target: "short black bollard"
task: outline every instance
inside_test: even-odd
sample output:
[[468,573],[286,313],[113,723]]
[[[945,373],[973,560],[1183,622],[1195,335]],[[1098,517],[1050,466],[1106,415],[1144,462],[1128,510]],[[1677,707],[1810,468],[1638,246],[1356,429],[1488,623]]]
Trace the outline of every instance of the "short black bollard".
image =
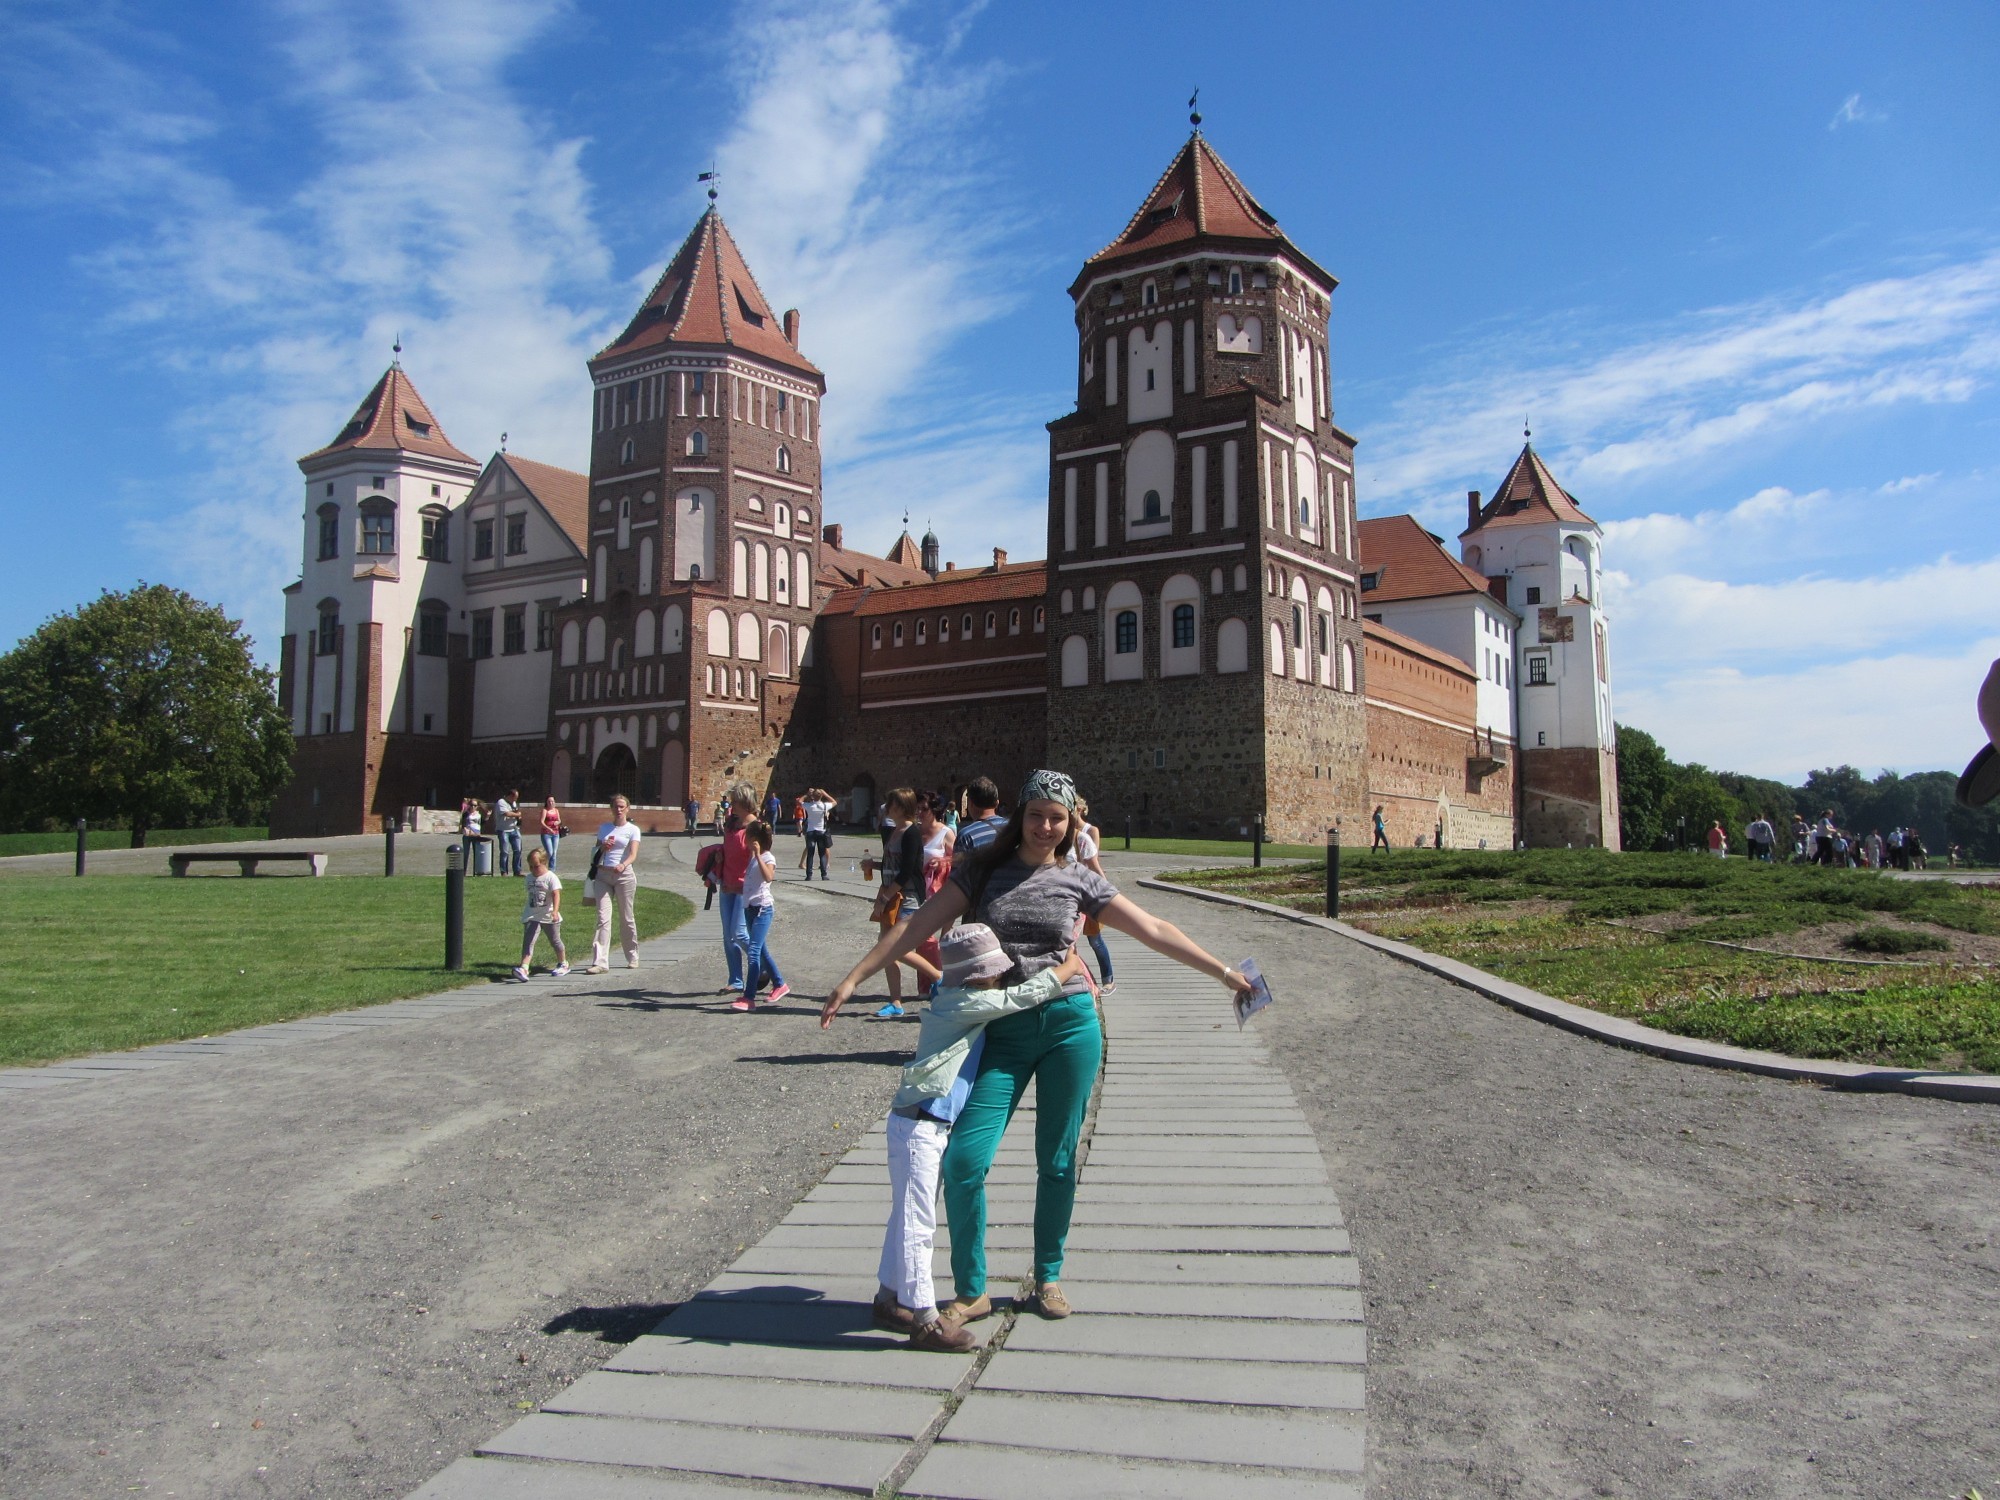
[[392,818],[384,820],[385,847],[385,877],[393,877],[396,872],[396,836],[398,829],[398,820]]
[[1253,868],[1261,868],[1263,853],[1264,831],[1264,817],[1260,812],[1253,817]]
[[1330,918],[1337,918],[1339,914],[1340,847],[1338,826],[1327,830],[1326,869],[1326,915]]
[[454,843],[447,850],[445,934],[445,969],[458,972],[464,968],[464,906],[465,888],[464,847]]
[[76,843],[74,875],[80,878],[86,875],[86,850],[87,820],[79,818],[75,821]]
[[1124,848],[1128,853],[1131,848],[1131,818],[1129,814],[1124,818]]

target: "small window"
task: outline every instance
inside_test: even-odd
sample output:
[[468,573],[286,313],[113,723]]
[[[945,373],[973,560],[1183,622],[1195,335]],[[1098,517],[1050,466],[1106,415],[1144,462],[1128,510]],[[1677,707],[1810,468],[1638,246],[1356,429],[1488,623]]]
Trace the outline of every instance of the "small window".
[[698,457],[703,457],[707,455],[707,442],[705,434],[702,430],[697,429],[690,433],[687,440],[687,452],[689,456]]
[[1144,494],[1142,502],[1142,516],[1145,521],[1156,521],[1162,517],[1162,503],[1160,493],[1155,489],[1148,489]]
[[1039,632],[1045,630],[1045,606],[1036,606],[1034,613],[1034,629]]
[[[1141,291],[1141,304],[1145,307],[1157,306],[1158,294],[1155,282],[1149,278],[1143,283]],[[1151,388],[1149,379],[1149,389]]]
[[1019,634],[1021,625],[1021,611],[1017,608],[1010,610],[1009,619],[1009,634]]
[[481,520],[474,523],[474,550],[473,555],[475,560],[490,560],[494,555],[494,526],[492,520]]
[[1528,658],[1529,674],[1529,683],[1534,684],[1546,684],[1548,680],[1548,660],[1546,656],[1531,654]]
[[361,520],[361,541],[360,552],[365,555],[393,555],[395,551],[394,538],[394,513],[392,508],[377,503],[364,510]]
[[441,607],[427,607],[419,611],[418,622],[417,649],[420,656],[442,657],[447,654],[447,611]]
[[780,473],[790,473],[792,469],[792,458],[788,448],[782,445],[777,449],[776,458],[776,467]]
[[319,612],[318,623],[316,654],[323,656],[334,655],[338,649],[339,633],[339,618],[337,609],[324,608]]
[[545,604],[539,604],[537,608],[535,642],[534,648],[537,652],[550,650],[552,646],[554,629],[552,608]]
[[1252,289],[1266,289],[1268,285],[1268,279],[1265,272],[1259,270],[1252,273],[1251,282]]
[[1132,654],[1138,650],[1138,614],[1132,610],[1123,610],[1116,615],[1114,649],[1117,655]]
[[916,624],[916,630],[915,637],[917,646],[928,644],[927,621],[919,620]]
[[781,415],[789,410],[789,392],[779,391],[777,397],[777,410]]
[[427,509],[421,514],[420,557],[427,560],[449,561],[449,550],[448,513],[438,509]]
[[1153,767],[1157,770],[1163,770],[1166,766],[1166,753],[1164,748],[1155,748],[1153,752]]
[[1237,268],[1231,268],[1228,273],[1228,294],[1232,296],[1240,296],[1243,291],[1243,282],[1241,270]]
[[321,561],[338,557],[339,510],[337,506],[329,504],[321,507],[318,512],[318,557]]
[[1305,611],[1303,607],[1295,604],[1292,608],[1292,643],[1295,649],[1303,649],[1305,642]]
[[515,514],[507,517],[505,521],[505,551],[508,556],[520,556],[526,553],[526,514]]
[[871,634],[871,649],[880,649],[882,645],[882,627],[877,624],[872,627]]
[[1145,389],[1150,392],[1156,389],[1156,373],[1154,369],[1148,368],[1145,372]]
[[1195,643],[1195,611],[1193,605],[1184,603],[1175,606],[1172,612],[1172,644],[1177,649],[1191,648]]
[[940,616],[938,623],[938,639],[940,643],[950,642],[951,634],[951,628],[948,616]]
[[967,613],[962,616],[960,633],[961,639],[970,640],[974,635],[974,617],[971,613]]
[[474,659],[490,658],[494,651],[493,628],[493,617],[491,609],[473,613],[471,624],[471,654]]
[[1330,629],[1330,617],[1322,612],[1317,617],[1316,654],[1323,656],[1327,654],[1329,649]]
[[994,612],[990,611],[985,614],[984,627],[984,633],[987,638],[993,638],[997,633],[997,617]]
[[636,447],[634,440],[628,438],[623,442],[620,452],[620,459],[622,464],[629,464],[635,461]]
[[502,653],[509,655],[526,654],[526,642],[525,605],[508,607],[504,612],[502,626]]
[[1134,770],[1138,769],[1139,753],[1137,750],[1131,750],[1127,752],[1127,769]]
[[1298,523],[1302,529],[1309,530],[1313,528],[1313,517],[1312,502],[1309,495],[1300,495],[1298,502]]
[[898,621],[893,624],[892,642],[895,647],[901,647],[904,643],[904,627],[902,622]]
[[698,395],[703,394],[706,388],[705,383],[705,372],[699,372],[692,373],[690,385],[691,393]]

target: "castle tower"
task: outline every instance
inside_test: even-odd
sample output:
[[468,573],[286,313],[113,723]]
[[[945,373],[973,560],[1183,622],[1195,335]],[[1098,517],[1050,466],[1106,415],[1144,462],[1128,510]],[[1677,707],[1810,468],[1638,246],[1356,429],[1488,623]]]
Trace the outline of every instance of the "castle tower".
[[1463,562],[1504,590],[1504,602],[1524,620],[1514,644],[1520,766],[1517,778],[1520,838],[1531,847],[1620,847],[1614,720],[1610,689],[1607,623],[1602,594],[1601,529],[1558,483],[1528,442],[1487,504],[1473,491],[1468,500],[1468,527],[1460,535]]
[[452,444],[399,362],[384,373],[331,443],[298,460],[305,482],[301,579],[285,590],[286,621],[280,659],[280,698],[297,738],[292,779],[273,803],[272,828],[301,835],[377,830],[405,806],[457,797],[471,700],[466,635],[449,629],[460,613],[460,580],[452,565],[452,515],[479,476],[479,463]]
[[621,790],[637,804],[679,807],[690,795],[710,807],[730,780],[765,784],[795,699],[799,664],[808,649],[817,562],[822,374],[798,349],[799,313],[775,314],[715,208],[701,217],[625,330],[589,363],[594,389],[586,598],[559,613],[547,743],[549,784],[573,801],[599,800]]
[[1052,423],[1048,537],[1049,762],[1074,774],[1100,819],[1165,833],[1221,834],[1262,813],[1271,837],[1319,839],[1338,816],[1357,828],[1366,779],[1352,438],[1333,424],[1326,323],[1336,279],[1297,248],[1197,131],[1162,174],[1119,237],[1087,261],[1070,288],[1078,330],[1077,411]]

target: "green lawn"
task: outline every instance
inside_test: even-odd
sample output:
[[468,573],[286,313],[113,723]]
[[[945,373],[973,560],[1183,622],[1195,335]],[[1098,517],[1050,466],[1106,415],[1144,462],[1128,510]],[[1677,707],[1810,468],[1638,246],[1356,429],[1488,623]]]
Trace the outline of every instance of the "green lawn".
[[[500,979],[519,956],[521,895],[516,881],[467,881],[465,969],[455,975],[443,969],[444,878],[169,877],[162,875],[9,882],[0,906],[0,960],[11,982],[0,994],[0,1065],[16,1065],[209,1034]],[[642,936],[655,936],[687,921],[694,908],[677,894],[640,888],[636,909]],[[572,963],[587,961],[591,916],[572,882],[565,892]]]
[[[1232,856],[1250,859],[1254,848],[1249,840],[1212,840],[1133,837],[1130,852],[1141,853],[1204,856]],[[1266,843],[1263,852],[1265,860],[1324,859],[1324,850],[1320,846]],[[1102,848],[1108,852],[1124,852],[1125,844],[1122,835],[1106,828]]]
[[[147,848],[165,848],[198,844],[265,840],[269,836],[267,827],[221,827],[148,831]],[[76,836],[72,830],[48,833],[0,833],[0,857],[74,852]],[[90,850],[128,849],[131,845],[130,830],[104,829],[86,831],[86,847]]]
[[[1573,1002],[1680,1034],[1796,1055],[1909,1067],[2000,1071],[2000,985],[1990,971],[1933,959],[1889,967],[1865,967],[1715,947],[1701,938],[1784,946],[1783,935],[1822,925],[1892,918],[1908,933],[2000,933],[2000,891],[1893,880],[1865,872],[1762,866],[1689,855],[1613,855],[1588,851],[1466,852],[1397,851],[1387,855],[1354,854],[1343,861],[1342,916],[1368,928]],[[1324,911],[1324,867],[1292,865],[1256,872],[1233,869],[1189,872],[1170,877],[1316,913]],[[1613,924],[1635,919],[1682,924],[1664,933]]]

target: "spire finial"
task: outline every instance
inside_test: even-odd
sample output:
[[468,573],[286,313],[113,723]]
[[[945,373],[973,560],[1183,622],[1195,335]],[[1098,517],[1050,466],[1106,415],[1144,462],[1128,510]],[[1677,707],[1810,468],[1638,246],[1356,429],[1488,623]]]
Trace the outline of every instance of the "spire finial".
[[506,453],[509,434],[504,431],[500,436],[500,448],[502,453]]
[[698,182],[708,183],[707,196],[711,205],[717,202],[720,177],[720,173],[712,161],[710,170],[698,174]]
[[402,349],[400,338],[400,331],[397,331],[392,346],[392,367],[400,370],[400,356]]
[[1528,417],[1524,415],[1524,430],[1523,428],[1524,441],[1531,441],[1532,433]]
[[1199,90],[1196,86],[1188,102],[1188,106],[1190,113],[1189,118],[1195,134],[1199,136],[1202,117],[1197,108]]

